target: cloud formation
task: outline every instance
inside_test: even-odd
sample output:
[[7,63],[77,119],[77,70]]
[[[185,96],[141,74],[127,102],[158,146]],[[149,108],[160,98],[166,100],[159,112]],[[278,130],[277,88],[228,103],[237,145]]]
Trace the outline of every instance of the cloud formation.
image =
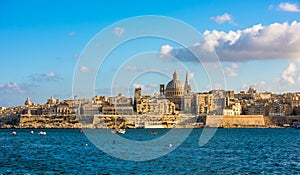
[[123,35],[125,31],[125,29],[120,27],[116,27],[114,30],[114,34],[117,36],[123,36]]
[[0,94],[26,94],[28,91],[27,87],[24,85],[22,85],[22,86],[17,83],[13,82],[9,83],[0,83]]
[[239,66],[235,63],[232,63],[231,66],[227,67],[225,67],[225,72],[226,76],[231,77],[237,77],[238,75],[238,74],[237,70]]
[[250,86],[254,87],[260,92],[269,91],[271,92],[284,93],[292,91],[298,91],[299,87],[300,79],[300,72],[297,68],[296,64],[295,63],[291,63],[281,72],[280,76],[275,77],[272,82],[268,82],[268,83],[265,81],[264,80],[258,81],[249,85],[250,84],[243,84],[241,88],[239,89],[243,90],[247,90]]
[[296,65],[294,63],[290,63],[287,69],[284,70],[281,75],[282,76],[282,80],[283,80],[291,84],[295,84],[294,76],[296,75]]
[[174,53],[172,53],[173,51],[173,47],[167,44],[166,45],[162,45],[160,49],[160,53],[159,56],[160,58],[172,61],[174,59],[173,56]]
[[[280,23],[275,23],[265,26],[259,24],[243,30],[231,31],[227,32],[214,30],[212,31],[205,31],[203,35],[204,39],[203,43],[196,43],[188,49],[192,50],[198,55],[203,56],[205,52],[216,52],[221,61],[237,62],[254,60],[273,59],[279,59],[300,60],[300,23],[293,21],[290,25],[288,22]],[[182,61],[196,61],[197,59],[187,49],[181,48],[169,48],[164,45],[161,48],[161,53],[165,53],[167,51],[172,54],[172,56]],[[209,61],[209,58],[204,58],[203,61]]]
[[210,20],[212,20],[219,24],[221,24],[227,22],[231,24],[235,24],[234,23],[233,19],[231,15],[227,13],[225,13],[222,15],[214,17],[210,17]]
[[49,73],[35,74],[29,76],[29,77],[32,81],[36,82],[49,81],[59,81],[63,79],[55,73],[53,72],[47,72]]
[[86,66],[80,66],[80,71],[84,73],[86,73],[90,71],[88,67]]
[[194,79],[195,75],[195,72],[191,72],[193,73],[189,73],[189,78],[190,80]]
[[283,11],[294,12],[300,12],[300,9],[297,4],[295,4],[287,2],[283,2],[279,4],[278,8]]
[[168,54],[172,51],[173,47],[169,45],[163,45],[160,50],[160,53],[163,54],[167,55]]
[[280,77],[276,77],[274,80],[275,83],[279,83],[281,87],[281,85],[296,85],[300,83],[300,72],[297,68],[295,63],[290,63],[287,68],[282,71]]

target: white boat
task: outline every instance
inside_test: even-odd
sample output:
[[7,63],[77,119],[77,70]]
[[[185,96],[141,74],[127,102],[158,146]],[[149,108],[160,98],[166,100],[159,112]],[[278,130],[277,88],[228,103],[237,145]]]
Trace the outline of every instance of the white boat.
[[117,127],[117,117],[115,117],[115,127],[112,129],[111,130],[112,133],[115,134],[125,134],[126,133],[126,129],[122,129]]
[[[117,116],[115,116],[115,121],[114,122],[115,126],[112,130],[111,128],[111,133],[116,134],[125,134],[126,132],[126,130],[124,129],[118,128],[117,123]],[[114,84],[114,97],[116,97],[116,84]]]
[[290,127],[290,124],[283,124],[283,127]]
[[125,134],[126,132],[126,130],[124,129],[113,129],[110,131],[114,134]]
[[40,135],[46,135],[46,132],[41,131],[37,134]]

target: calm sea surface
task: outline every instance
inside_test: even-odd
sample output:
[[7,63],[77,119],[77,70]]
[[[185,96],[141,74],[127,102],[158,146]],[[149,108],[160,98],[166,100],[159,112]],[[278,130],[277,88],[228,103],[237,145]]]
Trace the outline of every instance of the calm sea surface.
[[[30,134],[30,129],[2,129],[0,132],[0,174],[58,174],[62,173],[69,174],[300,174],[300,130],[290,129],[219,129],[211,141],[203,147],[198,147],[198,142],[202,129],[194,129],[190,135],[181,146],[169,154],[154,160],[139,162],[127,161],[115,158],[99,150],[89,141],[85,135],[81,133],[76,129],[46,129],[47,135],[43,136],[36,134],[41,130],[34,130],[34,135]],[[137,129],[127,131],[124,137],[136,140],[150,140],[156,137],[159,137],[168,131],[167,129]],[[17,131],[17,136],[10,135],[12,131]],[[151,131],[156,131],[158,135],[151,135]]]

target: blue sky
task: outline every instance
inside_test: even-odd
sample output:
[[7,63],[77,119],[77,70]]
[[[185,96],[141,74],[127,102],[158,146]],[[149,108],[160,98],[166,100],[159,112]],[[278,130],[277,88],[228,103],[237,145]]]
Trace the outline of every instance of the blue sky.
[[[74,70],[80,54],[88,43],[96,34],[107,26],[126,18],[144,15],[161,15],[178,19],[194,27],[204,36],[206,45],[215,50],[219,57],[225,74],[226,88],[238,91],[246,89],[251,85],[255,86],[260,92],[271,91],[278,93],[299,91],[300,73],[300,66],[299,62],[300,54],[300,31],[300,1],[262,1],[258,0],[252,1],[192,1],[179,1],[173,0],[161,1],[157,0],[149,1],[63,1],[19,1],[1,0],[0,5],[0,55],[1,67],[0,72],[1,76],[0,83],[0,106],[10,106],[23,105],[26,97],[30,97],[35,103],[44,103],[52,94],[55,98],[66,99],[72,98],[72,84]],[[117,71],[116,65],[123,64],[120,56],[129,57],[140,51],[145,51],[150,48],[159,52],[175,53],[182,48],[172,42],[156,39],[147,39],[140,41],[134,41],[120,48],[108,60],[105,68],[99,72],[96,82],[96,93],[103,93],[108,96],[107,91],[111,84],[106,84],[106,78]],[[156,75],[141,77],[132,82],[132,87],[141,86],[145,88],[145,93],[151,93],[158,89],[156,84],[167,83],[176,66],[170,68],[168,77]],[[198,86],[197,91],[208,91],[211,87],[207,76],[201,66],[187,60],[180,59],[191,67],[190,78],[199,82],[192,86]],[[138,72],[135,66],[126,65],[125,70]],[[179,69],[180,79],[184,80],[185,70]],[[121,35],[127,32],[126,28],[120,28]],[[89,67],[82,67],[81,71],[88,72]],[[135,52],[130,51],[133,47]]]

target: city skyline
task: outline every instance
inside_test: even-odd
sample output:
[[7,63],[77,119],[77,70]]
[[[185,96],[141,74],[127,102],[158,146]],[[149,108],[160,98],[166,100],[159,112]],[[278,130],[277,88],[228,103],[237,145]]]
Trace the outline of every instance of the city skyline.
[[[22,105],[27,96],[37,103],[43,103],[45,99],[51,96],[62,99],[72,99],[72,83],[74,70],[80,54],[92,37],[109,25],[126,18],[144,15],[161,15],[178,19],[192,26],[202,34],[208,49],[214,49],[219,57],[224,71],[226,85],[223,89],[246,90],[253,84],[260,92],[269,91],[274,93],[293,92],[299,91],[298,87],[300,80],[299,48],[300,44],[300,20],[300,3],[296,1],[263,1],[239,2],[229,1],[223,2],[215,1],[203,2],[191,1],[187,2],[167,1],[136,2],[129,4],[125,2],[105,2],[90,1],[82,3],[69,1],[61,2],[50,2],[42,3],[30,1],[24,2],[16,2],[4,1],[1,6],[0,25],[1,49],[0,58],[2,65],[0,71],[1,75],[0,86],[0,105],[5,107]],[[174,56],[181,51],[180,46],[173,42],[159,39],[148,38],[141,41],[137,40],[121,47],[110,56],[110,60],[99,74],[96,83],[96,94],[109,95],[111,85],[103,83],[107,81],[106,76],[119,69],[114,65],[120,65],[124,60],[138,53],[150,50],[170,54]],[[163,76],[155,74],[146,75],[132,82],[132,89],[138,86],[150,89],[148,93],[159,90],[159,84],[168,82],[171,78],[172,73],[176,68],[183,76],[178,78],[184,81],[185,70],[172,63],[168,62],[168,75]],[[209,79],[200,64],[195,64],[188,54],[177,58],[189,66],[190,80],[197,80],[191,87],[197,91],[208,91],[219,87],[209,84]],[[137,63],[136,67],[129,65],[122,69],[129,75],[133,72],[142,72],[146,69]],[[121,37],[129,31],[121,26],[110,32],[116,37]],[[168,61],[156,57],[146,58],[153,59],[158,66]],[[89,74],[90,68],[82,66],[79,71]],[[100,47],[106,43],[100,43]],[[130,48],[136,47],[134,51]],[[123,88],[121,82],[119,87]]]

